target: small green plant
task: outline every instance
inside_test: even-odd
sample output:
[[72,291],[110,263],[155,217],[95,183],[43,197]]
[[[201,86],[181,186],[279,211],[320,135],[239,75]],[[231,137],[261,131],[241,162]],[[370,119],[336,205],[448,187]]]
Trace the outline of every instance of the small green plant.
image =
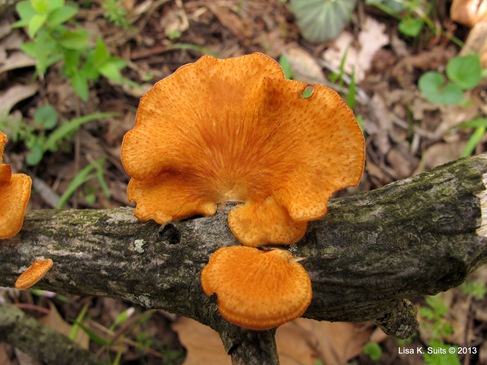
[[279,59],[279,63],[284,73],[286,79],[290,79],[290,80],[294,79],[294,73],[292,69],[292,66],[289,60],[286,56],[285,54],[282,54]]
[[63,141],[73,135],[83,124],[100,119],[115,116],[117,113],[94,113],[79,118],[75,118],[67,121],[61,122],[57,112],[51,105],[47,104],[38,108],[34,113],[33,119],[32,123],[9,116],[0,117],[0,129],[6,133],[14,142],[23,141],[29,151],[26,157],[27,164],[33,166],[39,164],[46,152],[56,152]]
[[445,81],[444,75],[436,71],[425,72],[418,81],[418,87],[426,98],[433,103],[451,105],[457,105],[462,102],[464,91],[472,89],[478,85],[482,77],[482,71],[480,63],[480,57],[476,54],[473,55],[459,56],[450,59],[446,67],[446,75],[449,81]]
[[[348,106],[353,110],[356,104],[356,99],[357,87],[355,77],[355,67],[353,67],[350,77],[349,78],[345,71],[345,66],[349,48],[347,48],[344,53],[341,59],[339,67],[338,72],[334,72],[330,74],[328,78],[330,82],[337,84],[337,87],[341,94],[346,94],[346,98],[345,100]],[[348,82],[348,89],[343,85]]]
[[453,327],[447,322],[445,318],[448,312],[448,308],[444,301],[439,295],[435,296],[426,297],[426,302],[427,306],[420,307],[420,313],[423,318],[428,320],[424,322],[423,326],[431,330],[432,336],[433,338],[438,339],[442,338],[444,336],[449,335],[453,333]]
[[427,305],[420,308],[420,314],[425,320],[422,325],[425,329],[429,329],[431,332],[431,339],[423,356],[426,364],[429,365],[461,365],[456,352],[448,351],[453,348],[456,349],[456,347],[443,343],[443,338],[453,333],[454,330],[450,323],[447,322],[446,316],[448,312],[448,308],[444,301],[439,295],[427,297],[425,298]]
[[375,361],[379,360],[382,354],[382,350],[379,344],[372,342],[368,342],[370,343],[365,344],[363,348],[363,350],[364,354],[368,356],[371,360]]
[[[18,3],[16,7],[20,20],[13,25],[17,27],[25,27],[32,42],[23,44],[21,48],[27,54],[35,59],[37,72],[42,78],[50,66],[59,61],[63,61],[63,71],[65,76],[69,78],[76,93],[82,100],[87,101],[89,92],[89,82],[96,82],[101,75],[118,83],[122,82],[122,76],[120,70],[126,65],[122,59],[111,56],[105,44],[101,38],[97,38],[95,47],[90,46],[90,41],[88,33],[76,25],[72,20],[78,11],[77,6],[66,4],[64,0],[26,0]],[[68,23],[72,24],[68,28]]]
[[460,285],[460,289],[464,294],[469,295],[478,300],[483,300],[483,299],[487,293],[487,287],[485,283],[478,281],[466,281]]
[[105,11],[103,15],[110,22],[122,28],[126,29],[130,27],[130,23],[127,17],[127,11],[123,6],[121,0],[106,0],[102,2],[102,7]]
[[481,141],[486,131],[487,127],[487,118],[476,118],[474,119],[460,124],[455,128],[475,128],[475,129],[468,141],[462,153],[462,158],[471,155],[474,151],[476,147]]
[[[82,185],[94,178],[97,178],[100,186],[106,198],[110,198],[110,191],[106,182],[104,178],[104,171],[103,166],[104,158],[100,158],[87,166],[78,173],[73,179],[60,198],[58,203],[55,209],[62,209],[66,204],[70,198],[76,191]],[[91,171],[95,170],[94,173]]]
[[380,9],[389,15],[399,20],[398,29],[404,35],[412,38],[419,36],[426,23],[435,35],[436,30],[433,23],[429,17],[429,14],[433,8],[433,4],[430,2],[426,2],[423,0],[407,0],[403,1],[397,0],[367,0],[366,3],[374,6]]

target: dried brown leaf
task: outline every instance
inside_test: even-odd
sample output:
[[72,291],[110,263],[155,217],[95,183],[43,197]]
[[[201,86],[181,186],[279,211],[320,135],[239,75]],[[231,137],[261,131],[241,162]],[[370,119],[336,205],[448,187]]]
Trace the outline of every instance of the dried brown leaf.
[[193,319],[182,317],[173,324],[173,328],[179,335],[179,339],[187,351],[187,355],[183,365],[231,365],[231,360],[225,351],[218,333],[213,330],[209,327],[201,324]]
[[423,154],[422,164],[420,166],[415,172],[416,174],[430,169],[441,165],[456,159],[460,157],[466,143],[463,141],[456,141],[451,143],[438,143],[433,145],[426,150]]
[[348,32],[342,32],[340,36],[335,40],[335,47],[325,51],[323,55],[324,59],[334,67],[338,69],[346,51],[347,53],[344,68],[345,72],[351,74],[355,69],[355,81],[359,82],[364,79],[366,73],[371,66],[373,57],[378,50],[389,43],[389,38],[387,34],[385,25],[368,16],[363,28],[358,37],[358,46],[353,43],[353,36]]
[[[294,365],[298,364],[313,365],[319,360],[328,365],[345,365],[348,361],[362,352],[363,345],[369,341],[372,331],[370,327],[356,324],[339,322],[331,323],[300,318],[294,321],[284,324],[277,329],[276,336],[277,348],[281,365]],[[179,318],[177,322],[173,325],[173,329],[178,332],[181,342],[187,350],[187,357],[183,365],[230,365],[231,361],[224,349],[218,334],[208,327],[188,318]]]
[[296,45],[287,49],[284,53],[290,63],[295,79],[303,82],[324,84],[326,83],[326,79],[323,74],[321,66],[318,63],[315,58],[302,48]]
[[28,56],[22,52],[13,52],[0,67],[0,74],[9,71],[16,69],[35,66],[36,62],[34,59]]
[[8,114],[15,105],[19,102],[34,95],[38,90],[37,84],[32,84],[28,85],[15,85],[11,87],[4,93],[0,95],[0,99],[2,102],[0,106],[0,110],[2,110]]
[[[49,327],[56,330],[64,335],[69,336],[72,326],[65,321],[60,315],[55,306],[52,302],[49,302],[49,314],[45,316],[40,318],[39,321]],[[85,349],[89,349],[89,338],[87,334],[79,328],[75,341],[81,348]]]

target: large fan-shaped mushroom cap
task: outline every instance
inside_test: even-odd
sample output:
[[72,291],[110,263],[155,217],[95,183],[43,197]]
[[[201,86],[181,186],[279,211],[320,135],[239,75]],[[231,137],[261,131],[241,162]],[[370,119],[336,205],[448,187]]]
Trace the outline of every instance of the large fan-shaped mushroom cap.
[[[221,60],[206,55],[193,64],[183,66],[170,76],[158,82],[141,99],[137,114],[135,127],[124,136],[121,157],[124,167],[131,178],[128,188],[128,199],[137,203],[135,214],[141,220],[153,219],[160,224],[194,215],[214,215],[218,203],[236,201],[245,203],[232,209],[229,215],[229,224],[232,231],[243,244],[255,247],[267,243],[291,244],[298,241],[305,233],[308,221],[322,217],[326,212],[327,200],[336,191],[359,183],[364,165],[364,138],[352,112],[336,92],[322,85],[311,85],[286,79],[278,63],[262,53]],[[303,90],[312,88],[311,97],[303,97]]]

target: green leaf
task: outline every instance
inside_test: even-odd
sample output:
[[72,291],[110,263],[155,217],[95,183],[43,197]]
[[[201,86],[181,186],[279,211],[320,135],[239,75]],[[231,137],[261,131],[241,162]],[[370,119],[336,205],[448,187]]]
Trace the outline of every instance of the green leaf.
[[405,9],[405,4],[403,4],[403,0],[366,0],[366,4],[375,6],[388,14],[392,16],[400,12]]
[[373,361],[377,361],[381,358],[382,350],[379,344],[371,342],[368,343],[363,346],[363,350],[364,354],[370,357]]
[[410,17],[404,19],[399,23],[398,28],[404,35],[412,37],[417,37],[420,33],[423,27],[424,23],[422,19],[421,19]]
[[[16,6],[16,10],[19,15],[22,21],[15,23],[16,28],[18,26],[27,26],[31,18],[37,14],[30,1],[21,1],[23,2],[19,2]],[[22,23],[22,25],[19,24]]]
[[110,342],[103,339],[99,336],[93,331],[89,328],[83,324],[79,322],[75,322],[74,324],[78,326],[88,335],[90,339],[98,345],[104,347],[110,346]]
[[84,64],[81,70],[81,71],[85,76],[88,80],[92,80],[96,81],[99,77],[100,74],[98,70],[93,63],[92,60],[88,59]]
[[51,104],[47,104],[38,108],[35,112],[33,117],[36,122],[48,130],[53,128],[57,125],[58,119],[58,115],[56,110]]
[[129,308],[123,311],[115,318],[114,322],[110,328],[112,331],[120,325],[126,322],[129,317],[134,313],[134,309],[133,307],[129,307]]
[[64,55],[64,70],[65,74],[71,77],[79,71],[78,69],[80,58],[80,52],[76,50],[65,50]]
[[357,1],[355,0],[342,0],[338,1],[322,0],[291,0],[290,4],[290,8],[296,17],[298,25],[302,33],[303,37],[312,42],[322,42],[326,40],[336,38],[351,18],[352,11]]
[[78,31],[68,31],[63,34],[58,40],[61,46],[68,49],[73,49],[80,50],[84,49],[88,47],[88,38],[86,34]]
[[447,83],[445,86],[445,79],[439,72],[430,71],[421,76],[418,82],[418,87],[427,99],[431,102],[440,104],[457,105],[463,97],[463,93],[461,89],[458,85],[451,83]]
[[482,71],[479,57],[476,53],[475,55],[460,56],[453,58],[447,63],[446,72],[449,79],[459,85],[461,88],[466,90],[471,89],[478,85],[481,79],[482,75]]
[[457,126],[459,128],[472,128],[483,127],[487,127],[487,118],[475,118],[475,119],[465,122],[462,123]]
[[76,319],[70,330],[69,334],[69,338],[73,341],[77,340],[76,339],[79,328],[79,323],[82,323],[87,312],[89,308],[89,303],[86,303],[81,310]]
[[347,105],[353,110],[355,106],[356,102],[356,90],[355,71],[355,66],[352,71],[351,78],[351,82],[349,86],[348,93],[346,101]]
[[31,18],[28,25],[28,33],[30,38],[34,38],[36,34],[46,21],[47,17],[45,14],[40,15],[38,14]]
[[65,3],[65,0],[49,0],[49,4],[48,8],[49,12],[51,12],[55,10],[63,7]]
[[39,143],[35,143],[30,149],[30,150],[26,157],[26,161],[28,165],[33,166],[37,165],[41,161],[44,154],[43,148],[42,147]]
[[78,11],[78,8],[74,6],[67,5],[56,9],[52,11],[49,15],[47,19],[48,24],[51,26],[55,26],[63,23],[70,19],[76,15]]
[[78,188],[86,182],[96,177],[96,174],[92,174],[91,172],[94,168],[98,168],[99,164],[103,164],[104,158],[100,158],[87,166],[76,175],[60,198],[58,203],[56,207],[58,209],[62,209],[66,204],[69,199]]
[[84,124],[88,122],[117,115],[116,113],[93,113],[85,116],[73,119],[69,121],[63,123],[59,128],[55,129],[53,133],[50,134],[47,140],[44,145],[44,150],[47,151],[48,150],[55,151],[57,147],[58,142],[64,138],[71,133],[75,131],[79,128]]
[[49,4],[49,0],[31,0],[31,3],[36,12],[43,15],[47,15]]
[[486,127],[478,127],[474,132],[467,143],[462,153],[462,157],[466,157],[471,155],[474,151],[477,146],[481,141],[486,131]]
[[110,198],[111,194],[110,195],[110,190],[104,176],[104,172],[103,165],[104,159],[99,159],[97,164],[95,165],[97,172],[96,170],[96,175],[103,192],[104,196],[108,199]]
[[25,43],[21,44],[20,49],[29,56],[33,58],[36,58],[35,44],[31,42],[27,43]]
[[77,94],[83,101],[87,101],[88,99],[89,91],[88,82],[86,78],[82,73],[78,72],[79,73],[74,73],[70,78],[71,83],[73,87],[73,88]]
[[119,83],[122,81],[122,76],[118,67],[115,63],[110,62],[106,62],[98,68],[98,71],[105,77]]
[[[429,344],[428,343],[429,347],[441,353],[427,353],[425,350],[424,359],[424,363],[427,365],[461,365],[458,356],[455,352],[450,354],[449,350],[452,346],[446,344],[441,341],[437,340],[431,340]],[[454,346],[455,350],[458,347]]]
[[294,76],[291,64],[285,54],[283,54],[280,56],[279,63],[284,73],[286,79],[292,79],[295,77]]
[[103,64],[104,63],[109,59],[110,55],[110,54],[105,44],[101,38],[98,38],[96,42],[95,50],[93,56],[93,60],[94,64],[98,66]]

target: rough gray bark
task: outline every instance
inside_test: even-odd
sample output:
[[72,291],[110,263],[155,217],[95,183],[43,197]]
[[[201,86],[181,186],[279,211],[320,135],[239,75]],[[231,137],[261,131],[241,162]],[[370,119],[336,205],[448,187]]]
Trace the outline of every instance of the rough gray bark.
[[[458,161],[370,192],[330,201],[328,214],[322,219],[311,223],[304,240],[289,248],[294,254],[308,258],[302,263],[311,276],[313,288],[313,301],[304,316],[320,320],[343,321],[359,321],[374,320],[390,334],[405,338],[416,330],[415,309],[405,298],[418,295],[433,294],[459,285],[470,272],[487,261],[486,223],[483,214],[485,195],[484,175],[487,171],[487,154]],[[214,298],[207,298],[201,290],[199,276],[211,253],[220,247],[240,244],[230,232],[226,223],[228,209],[211,217],[195,218],[160,226],[152,222],[137,222],[130,208],[107,210],[45,210],[28,212],[23,229],[17,237],[2,242],[0,246],[0,285],[12,287],[21,270],[38,258],[53,258],[54,266],[37,287],[62,293],[115,297],[150,308],[161,308],[176,314],[190,317],[210,326],[221,334],[225,347],[236,363],[277,364],[273,331],[257,332],[245,330],[229,324],[219,316]]]

